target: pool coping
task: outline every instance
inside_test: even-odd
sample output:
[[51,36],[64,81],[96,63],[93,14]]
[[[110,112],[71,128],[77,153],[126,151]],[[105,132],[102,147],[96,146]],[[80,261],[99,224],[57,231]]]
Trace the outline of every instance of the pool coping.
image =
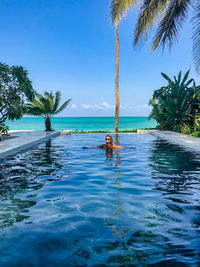
[[63,131],[55,131],[51,132],[41,131],[10,131],[9,134],[11,137],[15,137],[0,142],[0,159],[5,159],[14,155],[33,146],[37,145],[50,139],[60,135],[65,135],[70,134],[73,132],[70,130],[67,130]]
[[140,134],[150,134],[156,137],[160,138],[169,142],[173,144],[178,145],[181,147],[191,151],[200,153],[200,138],[186,135],[186,134],[179,133],[171,131],[150,130],[149,130],[141,130],[137,132]]

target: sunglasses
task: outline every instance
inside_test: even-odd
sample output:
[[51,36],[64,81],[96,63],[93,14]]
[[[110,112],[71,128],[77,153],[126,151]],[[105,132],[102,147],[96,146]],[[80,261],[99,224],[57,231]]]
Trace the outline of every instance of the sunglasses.
[[106,138],[106,140],[112,140],[110,138]]

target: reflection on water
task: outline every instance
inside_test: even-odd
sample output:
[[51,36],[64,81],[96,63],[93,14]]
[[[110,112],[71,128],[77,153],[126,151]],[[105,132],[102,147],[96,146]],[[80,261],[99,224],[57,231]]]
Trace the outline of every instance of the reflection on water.
[[[119,183],[119,179],[124,175],[119,171],[120,159],[119,151],[117,148],[114,152],[116,158],[115,169],[115,173],[116,177],[113,182],[116,186],[117,190],[115,194],[116,196],[116,211],[114,211],[112,215],[108,218],[108,225],[112,227],[115,232],[114,231],[113,235],[121,237],[123,239],[126,235],[126,234],[129,229],[122,229],[122,231],[120,231],[118,227],[112,223],[112,218],[121,214],[122,213],[122,209],[120,206],[120,188],[123,186]],[[119,137],[118,134],[115,134],[115,144],[120,145],[119,141]],[[107,157],[107,152],[106,155]]]
[[[0,228],[5,228],[9,226],[12,226],[15,222],[19,222],[29,218],[28,214],[28,210],[36,204],[36,202],[28,199],[23,199],[23,195],[26,194],[27,198],[36,197],[37,195],[37,191],[41,189],[46,181],[50,180],[54,180],[54,178],[50,177],[41,181],[36,181],[37,175],[50,175],[63,166],[59,162],[59,158],[57,154],[54,149],[51,149],[51,139],[42,146],[37,150],[31,151],[21,155],[5,160],[4,164],[0,165]],[[15,198],[18,194],[22,199]],[[33,192],[33,195],[30,193]]]
[[111,148],[107,148],[105,149],[106,155],[106,159],[108,164],[112,164],[112,163],[108,161],[112,160],[113,156],[113,149]]
[[102,135],[73,134],[69,136],[60,136],[45,144],[5,161],[0,167],[0,266],[34,266],[160,266],[198,266],[200,262],[200,207],[199,203],[200,183],[200,161],[199,156],[159,140],[152,136],[126,135],[115,135],[115,142],[125,146],[137,146],[136,150],[123,149],[110,151],[99,149],[80,149],[85,145],[94,145],[102,142]]
[[[189,152],[179,147],[160,140],[155,140],[152,147],[151,152],[152,152],[149,159],[150,164],[149,164],[152,169],[152,177],[158,180],[155,184],[155,189],[165,191],[162,193],[166,195],[181,194],[192,194],[191,190],[194,184],[195,188],[197,183],[198,186],[200,179],[200,154],[194,155],[194,153]],[[177,202],[181,201],[181,197]],[[182,200],[186,201],[187,204],[187,200]]]
[[[161,237],[165,239],[165,242],[161,242],[162,249],[164,249],[175,260],[168,260],[165,264],[172,264],[176,266],[179,262],[184,265],[184,262],[193,265],[195,261],[191,260],[196,258],[198,263],[200,258],[199,240],[200,228],[200,203],[199,199],[200,185],[200,155],[189,152],[186,150],[179,147],[160,140],[154,140],[152,144],[150,157],[149,158],[149,165],[152,170],[152,177],[155,181],[154,187],[151,189],[162,192],[164,206],[158,205],[151,208],[152,215],[148,217],[148,227],[153,228],[154,236],[156,231],[162,233]],[[151,238],[151,242],[155,242],[157,235]],[[169,227],[166,227],[168,223],[173,224]],[[160,263],[164,265],[164,261]]]
[[[200,170],[200,163],[199,165],[200,154],[195,154],[184,149],[181,149],[179,146],[173,145],[162,140],[157,139],[152,142],[151,154],[149,160],[151,168],[159,173],[160,173],[178,176],[182,176],[183,177],[191,174],[191,177],[195,172]],[[199,175],[199,173],[196,174]]]

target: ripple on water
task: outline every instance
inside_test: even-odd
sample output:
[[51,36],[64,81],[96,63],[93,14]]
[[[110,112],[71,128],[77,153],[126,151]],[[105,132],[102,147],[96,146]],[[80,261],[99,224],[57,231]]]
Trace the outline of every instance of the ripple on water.
[[60,136],[45,144],[41,144],[33,149],[6,160],[0,166],[0,266],[18,266],[22,263],[26,266],[37,266],[41,265],[62,266],[134,266],[198,266],[200,262],[200,218],[199,198],[200,180],[200,161],[198,156],[177,146],[171,145],[152,136],[128,135],[119,135],[118,140],[122,146],[136,146],[136,150],[121,149],[108,153],[100,149],[82,149],[81,146],[90,146],[103,143],[105,136],[100,134],[91,135],[87,134],[79,134],[67,136]]

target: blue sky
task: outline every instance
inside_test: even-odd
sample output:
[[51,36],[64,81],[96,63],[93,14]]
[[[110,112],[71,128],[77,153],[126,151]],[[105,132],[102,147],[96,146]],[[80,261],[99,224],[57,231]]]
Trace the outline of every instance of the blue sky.
[[[108,0],[35,0],[0,0],[0,61],[12,65],[23,65],[29,72],[29,76],[33,83],[33,88],[40,92],[61,90],[62,101],[72,98],[71,104],[59,115],[64,116],[114,116],[115,94],[114,80],[115,68],[115,39],[114,28],[111,24]],[[161,50],[152,53],[150,48],[152,43],[150,39],[141,49],[132,47],[133,32],[137,11],[133,10],[122,21],[119,26],[120,50],[120,72],[119,76],[121,116],[147,116],[150,111],[148,103],[154,91],[167,83],[159,73],[163,72],[172,77],[182,70],[184,74],[190,67],[190,76],[199,82],[192,60],[192,31],[189,19],[180,32],[179,41],[170,52],[166,49],[163,54]]]

